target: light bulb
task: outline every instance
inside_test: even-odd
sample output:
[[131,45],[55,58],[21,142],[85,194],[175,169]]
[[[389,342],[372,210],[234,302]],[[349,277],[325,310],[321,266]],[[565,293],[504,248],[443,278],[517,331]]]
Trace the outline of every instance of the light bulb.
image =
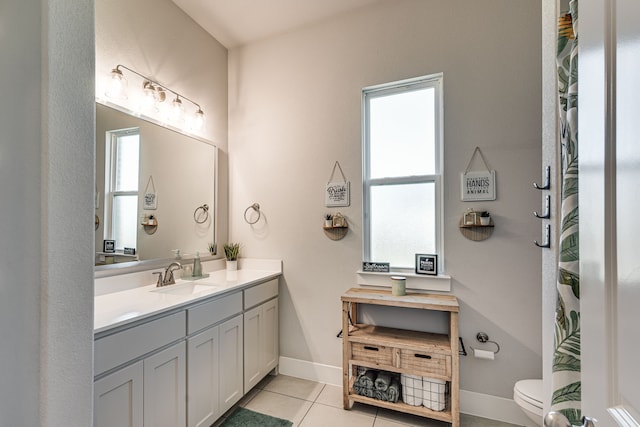
[[156,89],[153,84],[148,81],[144,83],[143,88],[142,109],[145,110],[158,109],[155,107],[156,101]]
[[105,93],[108,97],[116,99],[127,99],[126,92],[127,85],[127,81],[124,77],[122,71],[118,68],[116,68],[111,71],[110,76],[111,77],[106,91]]
[[170,119],[173,121],[178,122],[183,120],[184,118],[184,108],[182,102],[179,98],[178,95],[172,103]]
[[204,125],[204,115],[203,111],[199,108],[198,109],[194,115],[194,117],[192,123],[192,129],[196,131],[199,131],[203,129]]

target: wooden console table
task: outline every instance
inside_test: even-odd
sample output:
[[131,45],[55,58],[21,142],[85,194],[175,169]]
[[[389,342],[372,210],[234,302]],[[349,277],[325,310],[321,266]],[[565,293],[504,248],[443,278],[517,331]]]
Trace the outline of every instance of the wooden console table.
[[[459,398],[458,319],[459,305],[454,295],[409,293],[404,296],[392,296],[390,290],[374,290],[362,288],[352,288],[342,295],[343,359],[343,401],[345,409],[350,409],[354,402],[359,402],[448,422],[454,427],[459,427]],[[412,406],[400,401],[394,403],[355,394],[353,389],[358,367],[361,367],[432,378],[447,381],[449,387],[446,399],[446,405],[444,411],[435,411],[423,406]],[[364,304],[430,310],[449,313],[449,331],[448,335],[385,327],[357,323],[357,309],[359,304]],[[368,352],[362,350],[376,350]]]

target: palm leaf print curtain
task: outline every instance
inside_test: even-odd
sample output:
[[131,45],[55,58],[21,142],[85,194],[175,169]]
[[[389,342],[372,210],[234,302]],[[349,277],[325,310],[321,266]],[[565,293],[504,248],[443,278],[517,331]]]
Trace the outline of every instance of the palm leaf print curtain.
[[578,101],[578,29],[577,0],[571,0],[569,7],[570,12],[559,18],[557,60],[559,100],[559,116],[562,160],[561,165],[561,200],[561,227],[559,241],[559,250],[557,292],[558,296],[556,316],[552,384],[553,382],[552,410],[561,412],[574,424],[580,424],[581,412],[581,377],[579,275],[578,190]]

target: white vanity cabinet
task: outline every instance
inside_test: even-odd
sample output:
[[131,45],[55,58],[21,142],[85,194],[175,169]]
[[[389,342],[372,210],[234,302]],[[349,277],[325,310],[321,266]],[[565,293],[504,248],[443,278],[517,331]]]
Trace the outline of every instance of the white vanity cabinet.
[[185,342],[183,341],[171,347],[144,359],[143,363],[144,373],[143,379],[144,401],[144,427],[172,427],[184,425],[186,410],[185,394],[186,386],[186,349]]
[[243,348],[242,293],[237,293],[204,303],[187,309],[188,321],[187,358],[188,358],[187,423],[189,427],[208,427],[238,401],[243,395],[243,382],[242,359]]
[[246,393],[252,388],[273,369],[277,366],[279,354],[278,300],[278,280],[275,279],[244,291],[244,306],[245,310],[244,317],[244,392]]
[[95,382],[94,387],[94,427],[143,427],[143,362],[140,361],[105,377]]
[[[207,297],[194,298],[192,301],[176,298],[178,302],[155,312],[152,317],[108,328],[103,326],[96,333],[94,344],[94,427],[209,427],[244,396],[256,384],[278,364],[278,278],[261,282],[253,275],[250,282]],[[145,298],[145,294],[132,292],[118,296],[129,310],[135,309],[136,301]]]
[[172,314],[96,339],[95,344],[95,374],[100,377],[95,383],[94,396],[94,427],[127,426],[143,427],[177,426],[185,419],[185,400],[186,372],[185,367],[186,351],[183,339],[186,326],[186,318],[184,312]]

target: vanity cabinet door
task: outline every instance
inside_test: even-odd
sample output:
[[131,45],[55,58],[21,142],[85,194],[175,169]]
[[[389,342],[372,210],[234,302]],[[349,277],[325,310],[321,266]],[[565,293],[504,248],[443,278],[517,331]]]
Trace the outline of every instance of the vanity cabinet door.
[[140,361],[98,380],[94,384],[94,427],[143,427],[143,362]]
[[279,353],[278,308],[278,299],[276,298],[245,312],[244,317],[244,326],[245,328],[244,339],[245,350],[244,355],[244,391],[246,393],[261,381],[268,372],[277,366]]
[[186,426],[186,345],[183,341],[177,344],[144,359],[144,427],[173,427]]
[[219,325],[220,351],[220,384],[219,388],[220,396],[220,412],[224,413],[232,407],[243,395],[243,317],[241,314]]
[[278,298],[276,298],[263,304],[264,328],[263,333],[264,339],[261,346],[263,368],[265,375],[278,365],[279,357],[279,323],[278,302]]
[[188,368],[187,379],[187,427],[209,427],[222,415],[220,410],[219,393],[220,358],[219,327],[211,327],[187,340],[187,364]]

